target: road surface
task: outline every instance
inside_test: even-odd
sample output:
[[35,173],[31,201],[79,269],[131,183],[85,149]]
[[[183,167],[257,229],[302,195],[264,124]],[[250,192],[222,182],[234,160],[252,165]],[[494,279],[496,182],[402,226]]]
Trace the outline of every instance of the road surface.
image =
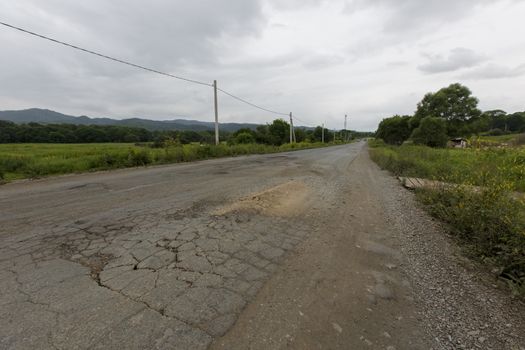
[[479,281],[484,274],[460,257],[442,229],[418,208],[409,192],[399,187],[393,178],[378,169],[368,157],[364,143],[286,153],[211,160],[193,163],[67,176],[9,184],[0,187],[0,349],[394,349],[447,349],[464,348],[523,349],[523,303],[510,299],[507,293],[492,282]]

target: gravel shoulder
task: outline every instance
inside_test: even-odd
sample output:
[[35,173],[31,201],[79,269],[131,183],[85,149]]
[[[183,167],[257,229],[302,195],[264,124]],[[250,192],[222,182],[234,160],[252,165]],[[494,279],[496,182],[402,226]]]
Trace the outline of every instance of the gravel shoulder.
[[384,207],[390,222],[398,232],[406,262],[404,268],[414,288],[414,296],[419,306],[419,313],[428,334],[433,335],[437,349],[525,349],[525,304],[522,300],[512,297],[508,288],[487,271],[488,268],[471,261],[462,254],[460,248],[449,234],[448,227],[427,215],[413,193],[400,187],[392,177],[385,178]]
[[[332,198],[336,201],[328,204],[332,209],[328,211],[307,213],[317,223],[312,234],[268,281],[251,304],[247,306],[234,327],[223,337],[212,343],[212,349],[367,349],[525,349],[524,304],[514,299],[483,270],[462,257],[458,248],[447,234],[447,228],[434,220],[424,212],[412,193],[401,187],[393,177],[378,168],[369,158],[366,149],[346,168],[339,169]],[[327,204],[329,198],[318,198]]]

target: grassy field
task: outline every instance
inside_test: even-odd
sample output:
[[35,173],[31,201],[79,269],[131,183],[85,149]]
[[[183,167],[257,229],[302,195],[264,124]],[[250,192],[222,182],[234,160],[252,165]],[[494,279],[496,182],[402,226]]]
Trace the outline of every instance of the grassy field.
[[[525,296],[525,203],[522,196],[516,196],[516,191],[525,191],[525,149],[521,148],[489,149],[435,149],[422,146],[406,145],[398,147],[388,146],[373,140],[370,144],[370,156],[379,166],[401,176],[410,176],[427,178],[455,184],[438,188],[417,190],[417,197],[425,206],[430,214],[449,224],[450,230],[464,247],[467,254],[496,268],[501,279],[507,282],[516,294]],[[472,185],[481,186],[479,191],[474,191]]]
[[449,149],[436,149],[423,146],[407,145],[397,147],[385,145],[378,141],[372,141],[370,152],[371,156],[382,168],[387,169],[399,176],[419,177],[461,184],[484,186],[492,184],[496,179],[506,185],[510,191],[518,191],[525,192],[525,148]]
[[41,177],[51,175],[74,173],[108,169],[183,162],[220,157],[281,152],[286,151],[326,146],[329,144],[318,144],[307,143],[287,144],[280,146],[272,146],[256,144],[234,145],[227,145],[223,144],[216,146],[191,144],[185,145],[175,145],[159,148],[123,143],[103,143],[99,144],[0,144],[0,180],[9,181],[17,179]]
[[469,138],[469,143],[475,148],[497,147],[502,145],[515,146],[520,146],[525,145],[525,134],[504,134],[506,135],[492,136],[483,135],[477,136],[473,136]]

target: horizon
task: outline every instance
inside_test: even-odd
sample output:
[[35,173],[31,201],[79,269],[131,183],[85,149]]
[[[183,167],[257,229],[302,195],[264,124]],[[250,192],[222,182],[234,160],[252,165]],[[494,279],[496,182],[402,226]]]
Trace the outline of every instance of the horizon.
[[[209,121],[194,119],[189,119],[179,116],[175,119],[152,119],[147,116],[134,116],[128,117],[118,118],[107,116],[96,116],[98,117],[83,114],[81,115],[71,115],[57,111],[47,108],[31,107],[33,108],[28,108],[16,110],[0,110],[0,113],[5,112],[20,112],[32,110],[42,111],[46,111],[60,114],[66,116],[70,117],[79,118],[85,117],[91,119],[108,119],[118,121],[122,121],[136,119],[151,121],[156,122],[169,122],[184,121],[204,123],[208,123],[212,124],[213,122]],[[230,121],[223,122],[219,121],[219,124],[235,124],[260,125],[264,125],[267,123],[256,123],[237,121],[234,122]],[[311,129],[322,125],[312,126],[297,124],[294,126],[297,128],[302,128]],[[372,133],[376,130],[367,130],[351,129],[347,129],[348,131],[363,132],[368,132]],[[325,129],[330,130],[338,131],[339,130],[345,130],[343,129],[331,129],[325,126]],[[275,118],[278,119],[285,119],[283,118]]]
[[[161,1],[145,8],[139,1],[126,1],[124,6],[96,0],[82,5],[57,2],[44,3],[33,0],[1,3],[2,20],[13,25],[125,60],[210,84],[217,78],[220,88],[266,108],[294,115],[310,124],[323,124],[332,129],[343,129],[345,113],[351,129],[374,130],[381,119],[397,114],[412,114],[425,93],[436,91],[455,82],[468,86],[479,100],[482,110],[501,109],[510,112],[524,110],[521,92],[525,90],[525,38],[515,34],[522,31],[521,19],[525,14],[525,3],[514,0],[422,2],[413,0],[387,1],[338,0],[334,1],[316,0],[306,2],[269,0],[233,1],[219,7],[213,2],[202,4]],[[196,120],[214,121],[212,89],[158,76],[78,52],[2,26],[0,36],[6,48],[0,58],[0,63],[11,69],[0,72],[0,104],[8,109],[17,110],[39,105],[71,115],[111,115],[118,119],[128,115],[147,115],[154,120],[165,120],[173,114]],[[244,122],[264,124],[274,119],[274,115],[264,113],[225,95],[219,94],[219,122]]]

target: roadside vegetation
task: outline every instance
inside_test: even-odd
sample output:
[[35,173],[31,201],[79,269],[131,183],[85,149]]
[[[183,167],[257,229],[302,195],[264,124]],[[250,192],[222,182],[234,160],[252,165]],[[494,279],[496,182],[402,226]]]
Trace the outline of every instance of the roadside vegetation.
[[319,127],[308,129],[296,128],[295,133],[297,142],[289,144],[289,124],[283,120],[278,119],[269,124],[260,126],[255,129],[241,129],[233,133],[221,134],[221,145],[215,145],[213,131],[149,131],[145,129],[116,126],[81,126],[64,124],[52,125],[44,125],[33,123],[19,125],[9,122],[0,121],[0,181],[8,181],[19,179],[80,172],[192,161],[220,157],[280,152],[333,145],[351,141],[362,134],[350,131],[339,132],[335,139],[333,133],[324,129],[324,139],[331,142],[321,143],[323,130]]
[[168,143],[162,146],[128,144],[124,143],[65,144],[0,144],[0,177],[6,181],[27,178],[35,178],[44,176],[102,170],[193,161],[221,157],[281,152],[327,146],[331,144],[313,143],[306,142],[276,146],[259,144],[209,145]]
[[[525,296],[525,156],[523,129],[516,121],[525,122],[525,112],[508,115],[504,112],[482,112],[477,109],[477,101],[466,87],[454,84],[435,93],[427,94],[419,104],[414,116],[396,116],[382,121],[376,134],[376,140],[370,141],[370,157],[382,168],[390,171],[397,176],[421,178],[435,180],[434,185],[416,190],[417,197],[431,215],[449,224],[450,230],[462,245],[469,256],[486,263],[507,283],[516,294]],[[467,148],[454,148],[449,146],[452,138],[461,138],[467,142]]]
[[[172,140],[181,144],[188,144],[192,143],[211,144],[215,141],[214,130],[195,131],[189,130],[150,130],[143,128],[106,125],[42,124],[36,123],[18,124],[8,121],[0,120],[0,144],[11,143],[123,143],[151,142],[160,145],[166,141]],[[220,139],[230,144],[247,143],[256,143],[279,146],[289,141],[289,124],[281,119],[277,119],[266,125],[260,125],[255,129],[241,129],[235,132],[220,132]],[[322,142],[322,128],[319,126],[314,128],[295,127],[296,142]],[[364,133],[348,130],[336,131],[336,141],[371,136],[373,133]],[[324,128],[324,137],[326,141],[334,141],[334,133]]]

